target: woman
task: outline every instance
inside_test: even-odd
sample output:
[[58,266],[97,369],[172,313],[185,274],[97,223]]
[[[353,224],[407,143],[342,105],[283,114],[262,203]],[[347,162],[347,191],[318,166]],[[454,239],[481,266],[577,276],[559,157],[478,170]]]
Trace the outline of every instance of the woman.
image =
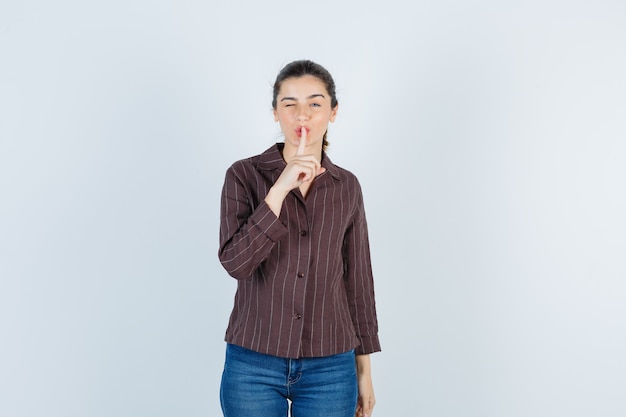
[[375,402],[370,367],[369,354],[380,350],[366,222],[360,185],[352,173],[333,164],[326,155],[328,123],[335,121],[338,108],[333,79],[326,69],[310,61],[295,61],[284,67],[278,75],[273,90],[273,112],[275,121],[279,122],[285,140],[259,155],[234,163],[227,171],[222,195],[219,258],[226,271],[239,281],[226,335],[227,349],[221,388],[221,405],[225,417],[278,417],[287,415],[290,403],[292,417],[341,417],[370,416]]

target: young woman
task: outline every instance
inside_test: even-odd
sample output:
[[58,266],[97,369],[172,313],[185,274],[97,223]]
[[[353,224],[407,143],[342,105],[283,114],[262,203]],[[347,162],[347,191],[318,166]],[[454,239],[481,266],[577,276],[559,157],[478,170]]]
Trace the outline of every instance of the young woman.
[[227,347],[220,395],[224,417],[285,417],[290,407],[292,417],[339,417],[370,416],[375,402],[368,354],[380,351],[367,228],[360,185],[352,173],[333,164],[326,154],[328,124],[336,119],[338,106],[333,79],[326,69],[312,61],[295,61],[284,67],[278,75],[273,88],[273,114],[284,135],[284,143],[278,143],[259,155],[234,163],[227,171],[222,194],[219,258],[226,271],[239,282],[225,338]]

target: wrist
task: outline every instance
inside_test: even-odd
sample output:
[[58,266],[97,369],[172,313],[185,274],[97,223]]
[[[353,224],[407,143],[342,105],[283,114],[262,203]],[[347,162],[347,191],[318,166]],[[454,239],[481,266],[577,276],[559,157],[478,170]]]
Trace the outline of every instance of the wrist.
[[270,188],[264,200],[269,207],[276,216],[279,217],[281,212],[282,205],[285,198],[288,193],[283,191],[279,188],[274,186]]
[[290,190],[286,190],[276,185],[275,185],[270,188],[266,197],[266,199],[271,199],[275,201],[278,200],[284,200],[288,194]]
[[268,197],[271,194],[273,197],[280,198],[284,200],[287,195],[292,190],[288,190],[284,188],[277,184],[275,184],[270,187],[270,189],[267,193]]

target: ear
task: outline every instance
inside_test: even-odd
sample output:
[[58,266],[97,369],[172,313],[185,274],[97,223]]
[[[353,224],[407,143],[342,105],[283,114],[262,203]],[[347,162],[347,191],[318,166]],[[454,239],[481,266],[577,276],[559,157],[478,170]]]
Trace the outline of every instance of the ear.
[[273,109],[274,121],[277,122],[279,121],[278,114],[277,110],[275,109]]
[[338,103],[332,110],[329,118],[330,122],[334,122],[337,114],[338,108]]

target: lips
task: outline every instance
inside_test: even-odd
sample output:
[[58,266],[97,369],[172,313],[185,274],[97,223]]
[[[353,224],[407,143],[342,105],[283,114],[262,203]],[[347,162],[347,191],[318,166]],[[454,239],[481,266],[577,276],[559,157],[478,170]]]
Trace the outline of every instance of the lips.
[[302,130],[305,129],[308,136],[309,132],[310,134],[310,129],[305,127],[306,126],[301,126],[296,129],[296,133],[300,138],[302,135]]

